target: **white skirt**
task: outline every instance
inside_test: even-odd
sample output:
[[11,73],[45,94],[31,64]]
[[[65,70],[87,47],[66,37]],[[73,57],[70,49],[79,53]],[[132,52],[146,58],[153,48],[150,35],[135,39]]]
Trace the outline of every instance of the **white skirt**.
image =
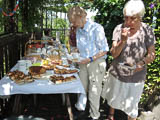
[[142,94],[144,86],[144,82],[138,83],[128,83],[122,82],[116,78],[112,75],[108,73],[105,79],[103,88],[102,93],[102,97],[107,100],[108,106],[109,104],[112,108],[117,109],[124,111],[127,115],[133,118],[136,118],[138,115],[138,104],[140,100],[140,98]]

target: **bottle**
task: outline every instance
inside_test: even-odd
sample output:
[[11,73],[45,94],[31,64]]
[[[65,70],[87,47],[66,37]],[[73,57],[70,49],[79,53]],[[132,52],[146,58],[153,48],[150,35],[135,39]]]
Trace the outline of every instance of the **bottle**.
[[27,53],[30,54],[31,52],[32,47],[33,47],[31,39],[30,38],[27,46]]
[[69,54],[71,51],[69,41],[69,32],[66,33],[65,41],[66,47],[68,51]]

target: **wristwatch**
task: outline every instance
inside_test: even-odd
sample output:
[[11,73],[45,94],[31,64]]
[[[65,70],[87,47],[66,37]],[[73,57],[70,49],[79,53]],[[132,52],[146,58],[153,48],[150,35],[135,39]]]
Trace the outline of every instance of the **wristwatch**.
[[91,57],[89,57],[91,63],[92,61],[93,63],[93,58]]
[[146,64],[144,60],[142,60],[143,64],[144,67]]
[[144,65],[146,64],[144,60],[141,61],[145,64]]

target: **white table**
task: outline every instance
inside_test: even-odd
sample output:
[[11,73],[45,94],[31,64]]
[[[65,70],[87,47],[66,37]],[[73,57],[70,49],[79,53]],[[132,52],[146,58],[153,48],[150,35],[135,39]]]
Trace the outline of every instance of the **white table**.
[[[23,85],[19,85],[10,80],[8,76],[3,77],[0,81],[0,95],[4,96],[6,95],[23,94],[55,94],[72,93],[79,93],[86,94],[79,77],[77,73],[75,75],[77,79],[73,81],[60,84],[56,84],[52,83],[49,79],[38,80],[38,79],[31,83],[28,83]],[[73,115],[72,112],[69,98],[68,94],[66,94],[66,98],[68,105],[67,103],[68,110],[70,117],[71,120],[73,119]],[[17,69],[17,65],[15,65],[12,70],[12,71]]]

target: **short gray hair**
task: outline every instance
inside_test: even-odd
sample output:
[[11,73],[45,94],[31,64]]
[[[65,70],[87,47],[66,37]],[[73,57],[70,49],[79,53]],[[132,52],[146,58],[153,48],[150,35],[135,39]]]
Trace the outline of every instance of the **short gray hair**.
[[70,22],[71,19],[75,19],[76,16],[79,16],[86,17],[87,15],[86,11],[82,8],[78,6],[73,6],[75,7],[70,8],[67,15]]
[[145,12],[145,8],[144,4],[142,0],[131,0],[127,2],[124,7],[123,11],[123,15],[126,16],[130,16],[137,15],[142,18],[143,17]]

